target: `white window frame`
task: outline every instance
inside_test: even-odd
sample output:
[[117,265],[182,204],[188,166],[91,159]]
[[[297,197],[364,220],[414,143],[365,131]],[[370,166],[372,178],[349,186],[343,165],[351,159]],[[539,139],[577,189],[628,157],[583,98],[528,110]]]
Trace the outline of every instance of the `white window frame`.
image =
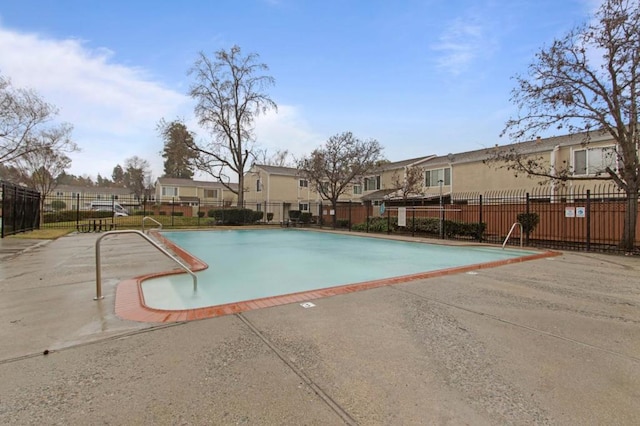
[[302,212],[302,211],[307,212],[309,211],[309,203],[299,203],[298,208],[298,210]]
[[425,171],[424,180],[424,184],[426,188],[433,187],[439,187],[441,179],[444,186],[451,186],[451,167],[443,167],[445,168],[431,169]]
[[259,177],[256,181],[256,192],[261,192],[262,190],[262,181]]
[[[216,199],[218,199],[218,189],[205,189],[205,198]],[[207,196],[207,192],[210,191],[212,192],[212,196],[210,197]]]
[[299,179],[299,187],[302,188],[308,188],[308,180],[306,179]]
[[[573,149],[571,158],[573,174],[576,176],[594,176],[606,173],[605,168],[609,165],[614,171],[618,172],[618,160],[616,151],[616,145],[606,145],[608,146],[594,147],[588,147],[580,149]],[[577,170],[577,166],[576,155],[579,153],[584,153],[584,172]],[[611,157],[607,165],[607,159],[603,157],[603,151],[611,151]]]
[[[380,190],[381,188],[381,179],[380,175],[369,177],[364,179],[364,191],[371,191]],[[372,185],[373,183],[373,188],[371,187]]]
[[353,190],[352,190],[354,195],[361,195],[363,192],[363,185],[361,184],[354,184],[353,186]]
[[[172,186],[162,186],[161,195],[164,196],[177,197],[179,192],[178,187]],[[100,199],[100,196],[98,196],[98,199]]]

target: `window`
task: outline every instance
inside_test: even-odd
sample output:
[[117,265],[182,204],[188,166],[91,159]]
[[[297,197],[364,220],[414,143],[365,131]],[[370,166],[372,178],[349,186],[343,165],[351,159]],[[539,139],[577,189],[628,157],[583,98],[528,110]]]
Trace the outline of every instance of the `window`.
[[358,195],[363,193],[362,189],[362,185],[358,184],[354,184],[353,187],[353,193],[354,195]]
[[218,190],[216,189],[207,189],[204,191],[205,197],[206,198],[210,198],[217,199],[218,197]]
[[305,179],[300,179],[299,182],[299,187],[303,188],[307,188],[308,186],[308,181]]
[[262,211],[262,205],[261,203],[257,203],[256,206],[256,211]]
[[425,176],[425,187],[435,187],[440,185],[441,181],[443,185],[451,185],[451,168],[444,168],[442,169],[438,169],[426,171]]
[[604,173],[606,168],[608,167],[617,172],[617,155],[614,146],[608,146],[610,147],[590,148],[573,151],[574,169],[574,175],[594,175]]
[[62,192],[56,192],[56,196],[59,197],[65,196],[64,195],[64,193]]
[[307,203],[299,203],[299,210],[302,211],[309,211],[309,204]]
[[162,196],[178,196],[178,188],[176,187],[172,187],[166,186],[168,187],[163,186],[162,189]]
[[381,188],[380,181],[380,176],[376,176],[369,178],[365,178],[364,185],[364,190],[367,191],[378,190]]
[[256,182],[256,190],[257,192],[261,192],[262,190],[262,184],[261,179],[257,179]]

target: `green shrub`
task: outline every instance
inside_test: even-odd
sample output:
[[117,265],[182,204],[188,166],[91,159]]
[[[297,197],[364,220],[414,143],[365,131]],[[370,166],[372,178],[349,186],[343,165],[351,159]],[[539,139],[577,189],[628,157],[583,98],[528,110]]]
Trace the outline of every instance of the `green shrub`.
[[208,211],[208,216],[214,218],[216,222],[226,225],[238,225],[255,223],[261,220],[264,216],[264,211],[254,211],[250,209],[234,208],[229,209],[218,209],[220,210],[213,209]]
[[205,216],[205,212],[203,211],[199,211],[198,210],[197,215],[199,218],[203,218]]
[[167,212],[166,211],[162,211],[162,210],[157,213],[161,216],[166,216],[167,214]]
[[521,213],[517,215],[517,221],[522,225],[523,231],[527,235],[534,231],[536,227],[539,223],[539,215],[536,213]]
[[338,219],[336,223],[337,227],[340,228],[348,228],[349,226],[349,220],[347,219]]
[[269,222],[273,220],[274,214],[273,212],[269,212],[268,214],[267,212],[267,221]]
[[170,215],[175,216],[184,216],[184,212],[180,211],[175,211]]
[[[374,217],[369,219],[369,232],[375,232],[386,233],[388,230],[388,219],[385,217]],[[367,231],[367,223],[363,223],[359,224],[352,225],[352,230],[361,231]],[[392,232],[397,230],[397,217],[392,217],[389,219],[390,223]]]
[[299,210],[290,210],[289,213],[289,218],[292,220],[296,220],[300,218],[302,212]]
[[300,222],[304,224],[308,224],[311,222],[312,214],[309,212],[301,212],[299,216],[299,218]]
[[[466,223],[446,220],[443,221],[444,233],[445,237],[466,236],[481,239],[485,233],[486,227],[486,223]],[[408,219],[406,229],[411,230],[415,225],[415,232],[433,235],[439,235],[440,231],[440,220],[437,218],[416,218],[414,224]],[[369,232],[385,233],[388,232],[387,217],[376,217],[369,220]],[[390,217],[390,223],[391,227],[390,231],[395,232],[398,230],[397,217]],[[352,225],[352,230],[361,231],[367,231],[366,222],[360,224]]]
[[112,217],[113,213],[109,211],[100,211],[82,210],[78,211],[74,210],[63,210],[55,212],[44,214],[43,219],[44,223],[49,223],[66,222],[86,219],[97,218],[107,218]]

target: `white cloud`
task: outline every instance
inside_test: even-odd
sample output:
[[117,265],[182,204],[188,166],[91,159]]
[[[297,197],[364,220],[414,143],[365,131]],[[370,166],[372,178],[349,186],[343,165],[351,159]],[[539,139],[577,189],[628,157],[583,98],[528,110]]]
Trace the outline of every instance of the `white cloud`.
[[438,42],[431,46],[431,49],[439,53],[436,58],[436,62],[439,67],[455,75],[461,74],[469,68],[472,63],[478,56],[483,55],[491,48],[491,43],[487,40],[484,27],[476,15],[469,19],[459,18],[453,20],[440,37]]
[[270,111],[267,114],[259,116],[256,121],[256,127],[257,143],[262,149],[266,148],[269,153],[274,153],[279,150],[281,151],[288,150],[294,157],[299,158],[310,153],[314,149],[322,144],[327,138],[312,131],[303,117],[299,108],[288,105],[278,105],[278,112]]
[[[188,127],[196,132],[201,139],[206,140],[206,131],[198,127],[193,114],[193,104],[190,98],[151,79],[144,70],[117,64],[115,53],[105,48],[91,49],[82,41],[73,39],[59,40],[9,30],[0,26],[0,73],[11,79],[14,86],[36,89],[47,101],[60,108],[59,120],[71,123],[74,127],[73,137],[82,151],[71,155],[73,162],[70,173],[95,177],[99,174],[110,177],[116,164],[123,165],[126,158],[136,155],[149,161],[155,177],[161,176],[163,169],[161,153],[163,144],[155,128],[161,117],[169,121],[178,118],[185,119]],[[323,139],[310,130],[299,109],[293,106],[279,105],[278,113],[270,112],[257,118],[256,123],[257,144],[271,154],[279,150],[287,150],[297,157],[308,154],[311,150],[322,143]]]
[[161,159],[156,158],[162,146],[155,130],[156,124],[161,117],[173,117],[190,108],[188,97],[151,80],[142,70],[120,65],[114,62],[114,54],[106,49],[90,49],[81,41],[72,39],[56,40],[33,34],[20,33],[0,27],[0,72],[11,79],[15,86],[35,89],[48,101],[60,109],[59,120],[71,123],[74,127],[73,137],[83,151],[72,156],[74,161],[70,172],[75,174],[110,175],[115,164],[123,164],[126,158],[135,155],[148,159],[155,167]]

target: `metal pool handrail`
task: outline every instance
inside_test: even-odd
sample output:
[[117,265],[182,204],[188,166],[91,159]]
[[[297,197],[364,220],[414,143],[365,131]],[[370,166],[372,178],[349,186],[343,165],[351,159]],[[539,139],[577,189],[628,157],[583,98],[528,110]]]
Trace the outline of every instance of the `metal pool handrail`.
[[142,232],[137,230],[116,230],[114,231],[109,231],[100,236],[96,241],[95,247],[96,259],[96,296],[93,300],[98,300],[103,299],[101,277],[101,268],[100,245],[101,240],[109,235],[120,234],[136,234],[142,237],[166,256],[174,261],[183,269],[193,277],[193,292],[197,291],[197,277],[193,271],[192,271],[184,264],[173,255]]
[[507,242],[516,226],[520,226],[520,246],[522,249],[523,245],[523,234],[524,236],[523,228],[522,224],[519,222],[515,222],[511,227],[510,231],[509,232],[502,245],[502,249],[504,249]]
[[145,230],[144,228],[144,224],[145,220],[150,220],[154,222],[159,225],[159,228],[161,231],[162,227],[162,223],[156,220],[151,217],[147,216],[144,216],[142,220],[142,230],[143,234]]

